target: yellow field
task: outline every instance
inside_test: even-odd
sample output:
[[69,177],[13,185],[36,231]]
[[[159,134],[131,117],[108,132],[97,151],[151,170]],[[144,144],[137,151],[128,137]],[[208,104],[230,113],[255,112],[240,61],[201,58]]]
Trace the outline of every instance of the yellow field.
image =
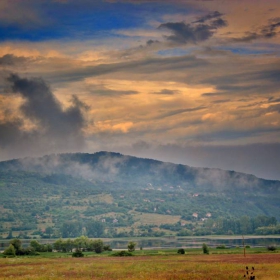
[[202,279],[215,280],[244,279],[245,266],[254,267],[254,274],[257,280],[262,280],[266,279],[275,280],[280,280],[280,254],[256,254],[254,255],[249,255],[245,258],[241,255],[166,255],[125,257],[95,256],[76,259],[77,258],[44,258],[40,257],[28,258],[22,258],[0,259],[0,279],[91,279],[109,280],[112,279],[129,279],[134,280],[138,279],[159,280],[179,280],[186,279],[195,280]]

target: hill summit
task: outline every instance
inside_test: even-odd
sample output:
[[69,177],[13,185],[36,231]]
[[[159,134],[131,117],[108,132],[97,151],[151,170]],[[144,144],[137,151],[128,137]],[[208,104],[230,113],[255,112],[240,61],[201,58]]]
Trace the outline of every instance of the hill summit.
[[280,185],[280,181],[259,179],[255,176],[233,171],[227,171],[219,169],[207,168],[196,168],[185,165],[162,162],[157,160],[140,158],[124,155],[117,153],[101,151],[93,154],[81,153],[48,155],[38,158],[26,158],[0,162],[0,170],[35,172],[45,174],[62,174],[91,181],[124,182],[132,188],[149,183],[162,187],[165,185],[179,185],[186,188],[195,188],[205,190],[233,190],[233,188],[244,189],[248,191],[257,189],[267,191],[277,191]]

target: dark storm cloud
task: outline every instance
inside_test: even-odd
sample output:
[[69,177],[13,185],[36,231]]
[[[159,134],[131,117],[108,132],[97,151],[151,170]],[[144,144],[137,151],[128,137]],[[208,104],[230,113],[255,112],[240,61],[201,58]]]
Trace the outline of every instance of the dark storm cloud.
[[[57,100],[44,80],[40,78],[22,78],[15,74],[11,74],[8,78],[11,88],[10,94],[19,94],[23,99],[23,103],[20,107],[20,112],[21,116],[16,120],[9,120],[8,116],[0,123],[1,147],[2,149],[10,151],[10,155],[17,151],[20,155],[36,153],[53,152],[57,149],[67,151],[84,147],[84,140],[83,129],[86,125],[86,121],[83,112],[89,108],[74,95],[71,101],[72,105],[63,111],[62,104]],[[26,119],[30,121],[37,126],[31,130],[23,130],[23,124]]]
[[182,44],[194,43],[195,44],[202,41],[208,40],[215,33],[216,29],[227,26],[227,22],[221,18],[222,14],[216,11],[199,18],[198,20],[189,24],[182,22],[170,22],[161,24],[158,28],[164,28],[169,30],[174,34],[169,36],[165,36],[166,40]]
[[17,75],[13,74],[7,79],[12,85],[13,92],[21,95],[25,100],[24,104],[21,106],[21,110],[26,117],[35,121],[39,121],[41,125],[55,136],[71,135],[75,137],[80,134],[80,130],[84,125],[84,118],[81,109],[82,105],[78,103],[76,98],[73,99],[73,105],[64,112],[61,105],[57,100],[44,80],[37,78],[27,79],[21,78]]

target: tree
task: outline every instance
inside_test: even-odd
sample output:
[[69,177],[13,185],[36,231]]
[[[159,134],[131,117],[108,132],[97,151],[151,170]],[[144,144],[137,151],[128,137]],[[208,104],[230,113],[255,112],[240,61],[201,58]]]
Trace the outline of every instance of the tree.
[[209,254],[209,248],[204,242],[202,246],[203,252],[205,254]]
[[53,248],[59,252],[61,252],[63,248],[63,242],[62,238],[60,238],[54,242],[53,247]]
[[87,248],[89,244],[89,240],[88,237],[82,236],[79,237],[74,240],[74,244],[76,248],[82,250],[82,249],[86,249]]
[[66,252],[72,252],[75,247],[74,240],[73,240],[69,238],[65,241],[63,241],[62,246],[62,250]]
[[7,235],[6,239],[12,239],[13,237],[12,229],[11,231],[10,229],[8,236]]
[[101,237],[104,233],[104,226],[102,222],[96,221],[91,221],[86,224],[87,233],[88,237],[91,237],[96,238]]
[[8,248],[3,252],[4,255],[9,256],[15,256],[16,254],[16,252],[14,247],[11,243]]
[[251,219],[247,216],[242,216],[240,219],[240,226],[241,234],[248,234],[252,233],[252,228]]
[[129,252],[131,252],[135,251],[136,243],[134,242],[129,242],[127,246]]
[[51,244],[47,244],[45,245],[46,247],[47,252],[52,252],[53,250],[53,248]]
[[32,240],[31,242],[30,240],[30,245],[33,249],[34,248],[35,251],[40,252],[41,251],[41,247],[42,245],[36,240]]
[[82,224],[80,222],[74,221],[69,221],[71,222],[67,222],[63,223],[61,230],[63,239],[64,238],[71,237],[76,237],[81,235],[82,231]]
[[52,227],[48,227],[45,229],[45,233],[46,233],[50,239],[51,235],[51,233],[52,235],[54,231]]
[[16,239],[12,239],[10,242],[11,246],[12,244],[15,250],[16,256],[21,250],[21,246],[22,244],[20,239],[14,238]]
[[93,249],[95,252],[95,253],[99,253],[103,252],[104,248],[104,244],[102,240],[100,239],[92,241],[91,245]]

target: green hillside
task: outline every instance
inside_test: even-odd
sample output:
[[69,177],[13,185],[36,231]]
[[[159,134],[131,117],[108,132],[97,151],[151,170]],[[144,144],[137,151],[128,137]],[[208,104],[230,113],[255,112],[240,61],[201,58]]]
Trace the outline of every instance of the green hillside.
[[280,182],[260,179],[254,176],[226,170],[198,168],[121,155],[117,153],[101,152],[93,154],[71,154],[51,155],[38,158],[29,158],[0,162],[0,235],[5,238],[9,233],[15,236],[74,237],[83,234],[94,237],[139,236],[160,236],[165,234],[198,235],[204,234],[249,233],[260,232],[262,227],[275,226],[280,219],[279,209],[280,193]]

